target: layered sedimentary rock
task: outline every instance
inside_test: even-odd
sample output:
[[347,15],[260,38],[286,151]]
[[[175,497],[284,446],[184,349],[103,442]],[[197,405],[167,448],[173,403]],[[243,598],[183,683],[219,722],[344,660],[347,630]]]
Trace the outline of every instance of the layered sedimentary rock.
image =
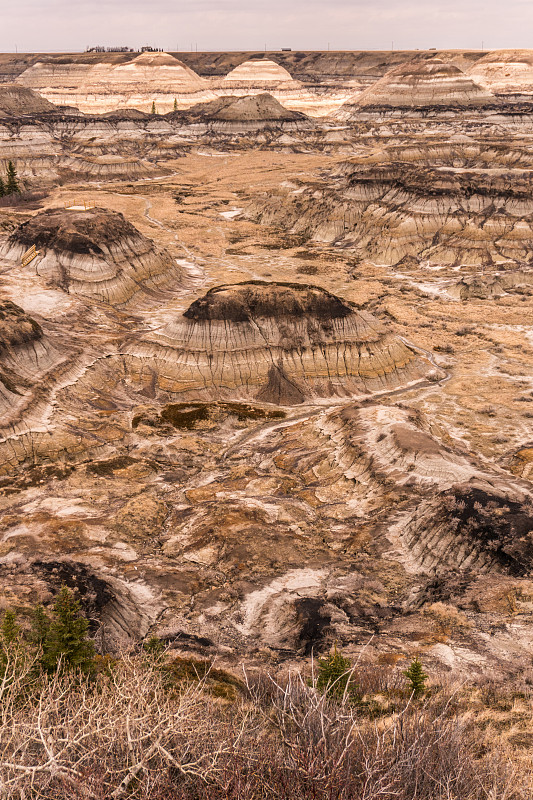
[[297,85],[288,71],[277,63],[271,60],[265,59],[247,61],[239,65],[228,73],[224,78],[224,83],[228,85],[234,84],[239,85],[243,83],[265,85],[277,86],[285,84],[292,84]]
[[137,380],[143,381],[156,372],[159,389],[191,399],[210,397],[254,399],[288,406],[298,404],[314,397],[346,396],[390,389],[424,378],[431,370],[431,365],[408,345],[388,333],[381,323],[320,288],[302,285],[251,282],[214,288],[191,305],[184,315],[162,328],[148,340],[129,349],[135,359],[129,367]]
[[457,485],[433,499],[428,499],[401,523],[403,544],[421,569],[434,572],[447,568],[485,572],[506,573],[519,576],[530,575],[533,565],[533,497],[518,486],[501,484],[495,487],[493,481],[476,479],[466,483]]
[[476,82],[484,86],[493,93],[505,95],[507,99],[514,99],[531,98],[533,94],[533,52],[529,50],[516,50],[500,50],[492,51],[474,63],[469,70],[470,77]]
[[348,120],[357,117],[357,109],[369,107],[385,107],[394,108],[433,107],[437,106],[456,107],[481,106],[496,102],[494,96],[453,64],[435,58],[430,60],[414,60],[400,65],[391,70],[381,79],[343,105],[334,115],[337,119]]
[[497,272],[492,275],[482,275],[463,278],[448,289],[448,294],[461,300],[478,299],[485,300],[504,296],[507,292],[529,293],[533,285],[533,271],[522,270],[518,271],[511,270],[507,272]]
[[119,306],[133,302],[149,304],[158,298],[158,290],[179,287],[181,271],[168,252],[159,248],[130,224],[122,214],[101,208],[81,209],[64,209],[52,208],[38,214],[15,230],[3,247],[2,255],[16,262],[33,244],[40,253],[29,268],[51,284],[71,293],[89,297]]
[[346,162],[322,178],[322,184],[315,180],[297,193],[279,192],[278,196],[256,200],[247,213],[253,218],[308,237],[317,242],[341,242],[354,248],[377,263],[394,264],[406,256],[449,264],[490,264],[509,261],[528,262],[533,258],[533,205],[529,189],[531,178],[530,169],[482,169],[393,162],[378,164]]
[[31,89],[12,83],[10,84],[0,84],[0,117],[7,116],[17,116],[31,114],[40,114],[55,111],[57,111],[57,107],[35,91]]
[[51,59],[38,62],[17,76],[17,83],[36,90],[51,102],[60,105],[73,105],[86,113],[100,113],[123,109],[137,109],[149,112],[154,101],[159,112],[171,111],[175,99],[179,102],[183,99],[186,105],[211,97],[203,80],[183,63],[166,53],[143,53],[130,61],[118,64],[100,63],[68,63],[57,64]]
[[224,96],[210,102],[198,104],[177,116],[187,120],[192,119],[208,122],[234,122],[238,123],[285,122],[292,122],[306,119],[305,115],[287,109],[268,93],[264,93],[257,95],[237,97],[233,96]]
[[5,299],[0,301],[0,409],[1,427],[3,431],[16,430],[17,422],[24,416],[28,422],[39,420],[45,397],[44,384],[52,380],[54,374],[66,360],[67,352],[60,353],[38,323],[15,304]]

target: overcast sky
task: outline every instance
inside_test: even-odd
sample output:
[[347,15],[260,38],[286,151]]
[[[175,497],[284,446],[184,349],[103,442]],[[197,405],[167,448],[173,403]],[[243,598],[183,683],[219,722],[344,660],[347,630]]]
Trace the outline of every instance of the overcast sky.
[[87,45],[128,45],[136,48],[146,43],[169,50],[256,50],[290,47],[294,49],[327,49],[329,45],[331,49],[390,49],[394,40],[394,49],[457,48],[486,48],[533,47],[533,0],[391,0],[0,0],[0,51],[67,51],[84,50]]

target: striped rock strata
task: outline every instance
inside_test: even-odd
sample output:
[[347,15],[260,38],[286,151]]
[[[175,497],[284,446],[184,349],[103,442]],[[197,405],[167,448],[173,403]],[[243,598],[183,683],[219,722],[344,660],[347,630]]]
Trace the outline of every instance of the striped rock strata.
[[52,60],[43,60],[31,66],[17,77],[16,82],[36,90],[51,102],[60,105],[73,105],[87,113],[103,113],[119,109],[134,108],[149,112],[154,101],[160,112],[173,109],[174,98],[186,100],[185,104],[211,98],[206,82],[183,63],[166,53],[143,53],[127,63],[114,64],[102,63],[91,64],[81,63],[54,64]]
[[27,268],[67,292],[92,298],[123,307],[133,302],[148,304],[158,299],[158,290],[177,288],[182,277],[180,269],[167,251],[160,249],[126,220],[122,214],[102,208],[72,210],[53,208],[39,213],[14,231],[0,252],[4,257],[17,261],[33,244],[41,253]]
[[155,372],[159,389],[191,399],[213,397],[225,399],[244,398],[286,405],[299,404],[310,398],[357,395],[396,388],[422,379],[432,370],[430,363],[416,353],[414,348],[388,333],[384,326],[370,315],[356,310],[350,305],[320,288],[294,284],[251,282],[217,287],[192,304],[182,317],[173,321],[147,339],[127,348],[134,358],[128,366],[137,380],[151,382]]
[[41,114],[58,110],[57,107],[31,89],[13,83],[11,84],[0,84],[0,117],[27,114]]
[[45,396],[44,385],[53,379],[54,374],[61,372],[67,361],[67,353],[60,351],[43,331],[40,325],[18,306],[7,300],[0,300],[0,418],[2,431],[14,431],[18,422],[24,415],[28,424],[41,423],[41,417],[45,404]]
[[486,89],[480,86],[453,64],[435,58],[430,60],[414,60],[390,70],[385,76],[343,105],[333,116],[341,120],[356,119],[358,109],[366,107],[392,107],[396,108],[411,107],[457,106],[462,107],[487,105],[496,102],[494,96]]
[[507,99],[526,97],[530,98],[533,94],[533,52],[529,50],[518,50],[502,50],[492,51],[473,64],[469,71],[470,78],[494,93],[506,95]]
[[490,264],[507,261],[528,262],[533,258],[533,205],[530,192],[530,169],[493,169],[408,164],[404,162],[374,163],[345,162],[328,174],[324,174],[322,185],[315,180],[297,194],[281,191],[276,195],[257,199],[247,212],[252,219],[306,236],[318,242],[343,242],[376,263],[397,264],[405,255],[446,264]]

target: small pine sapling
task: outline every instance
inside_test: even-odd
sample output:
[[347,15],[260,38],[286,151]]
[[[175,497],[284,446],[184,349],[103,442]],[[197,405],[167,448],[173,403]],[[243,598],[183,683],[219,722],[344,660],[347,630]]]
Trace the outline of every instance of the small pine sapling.
[[16,621],[15,611],[7,610],[4,615],[0,628],[0,635],[2,647],[6,653],[16,644],[20,636],[20,628]]
[[42,605],[37,605],[33,611],[31,632],[30,637],[33,644],[38,648],[44,648],[45,643],[50,627],[50,621]]
[[408,669],[404,671],[404,674],[408,680],[408,689],[411,695],[416,699],[426,692],[426,682],[428,675],[423,670],[422,664],[417,655],[412,661]]
[[80,605],[68,587],[63,586],[58,595],[52,610],[52,618],[44,641],[42,663],[44,668],[48,671],[53,672],[59,667],[63,669],[78,669],[85,672],[92,672],[94,668],[95,649],[93,643],[87,636],[89,622],[81,615]]
[[6,189],[5,184],[2,178],[0,176],[0,197],[1,197],[5,196],[6,192]]
[[174,98],[173,110],[176,111],[178,110],[178,105],[177,100],[178,99]]
[[150,658],[152,658],[155,660],[159,659],[162,654],[164,650],[164,646],[160,639],[156,636],[151,636],[143,642],[143,648]]
[[20,193],[20,189],[15,167],[12,161],[9,161],[7,166],[6,177],[5,194],[9,194]]
[[152,104],[151,112],[152,114],[156,114],[157,113],[156,108],[155,101],[153,101]]
[[347,696],[353,699],[357,699],[357,687],[353,679],[353,673],[351,661],[339,652],[335,643],[333,651],[329,653],[326,657],[318,660],[318,675],[316,683],[316,688],[324,692],[330,697],[341,699]]

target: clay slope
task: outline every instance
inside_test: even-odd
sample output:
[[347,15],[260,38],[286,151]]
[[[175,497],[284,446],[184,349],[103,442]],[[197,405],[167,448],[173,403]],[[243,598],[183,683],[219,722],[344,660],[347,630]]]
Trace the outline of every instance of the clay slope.
[[156,247],[154,243],[139,232],[119,213],[100,208],[77,210],[52,208],[38,214],[17,228],[2,248],[2,255],[17,262],[26,250],[34,244],[40,254],[28,268],[64,291],[89,297],[119,306],[135,303],[149,303],[158,299],[157,290],[179,287],[181,272],[169,253]]
[[8,84],[0,84],[0,117],[7,116],[17,116],[21,115],[46,113],[52,111],[57,111],[57,107],[33,90],[13,83]]
[[477,84],[453,64],[435,58],[430,60],[414,60],[392,69],[381,79],[343,105],[333,116],[338,119],[348,120],[357,113],[357,108],[372,107],[391,107],[400,108],[405,107],[462,106],[480,106],[494,103],[495,99],[491,93]]
[[509,95],[533,96],[533,50],[497,50],[489,53],[470,67],[469,74],[472,79],[494,93]]
[[530,294],[533,290],[533,272],[528,270],[515,271],[511,269],[507,272],[498,272],[487,276],[483,275],[463,278],[447,290],[449,295],[461,300],[479,299],[484,300],[500,297],[510,292],[517,292],[521,294]]
[[251,218],[286,229],[320,242],[343,242],[377,263],[396,264],[406,256],[449,264],[491,264],[508,261],[529,262],[533,256],[533,207],[529,187],[531,179],[530,169],[467,168],[446,166],[439,167],[401,162],[367,163],[346,162],[322,177],[322,182],[314,181],[297,194],[280,193],[275,197],[257,199],[248,211]]
[[150,111],[154,101],[160,111],[170,111],[175,99],[186,98],[190,106],[190,97],[199,99],[212,97],[206,91],[208,86],[195,72],[167,53],[143,53],[127,63],[102,63],[90,64],[69,62],[56,64],[51,60],[37,62],[18,76],[17,83],[37,90],[53,103],[74,105],[86,113],[102,113],[121,109],[136,108],[142,111]]
[[175,116],[181,116],[185,119],[194,119],[199,121],[246,122],[290,122],[307,119],[304,114],[288,110],[283,106],[271,95],[266,92],[258,95],[238,97],[232,96],[224,96],[212,101],[195,105],[186,112]]
[[250,60],[239,65],[228,73],[223,80],[225,84],[238,86],[243,84],[280,86],[281,85],[299,85],[287,70],[272,60],[264,59]]
[[347,396],[390,389],[421,380],[431,371],[431,365],[404,342],[390,335],[381,323],[320,288],[294,284],[250,282],[214,288],[193,303],[183,316],[170,323],[147,340],[128,348],[134,359],[129,366],[134,376],[142,380],[144,365],[149,363],[151,372],[156,374],[159,388],[188,399],[215,398],[244,398],[285,405],[296,405],[315,397]]
[[45,391],[43,385],[50,381],[66,360],[66,353],[60,353],[36,321],[28,315],[18,306],[4,298],[0,303],[0,418],[2,431],[16,431],[17,422],[24,416],[28,425],[39,420],[44,404]]

